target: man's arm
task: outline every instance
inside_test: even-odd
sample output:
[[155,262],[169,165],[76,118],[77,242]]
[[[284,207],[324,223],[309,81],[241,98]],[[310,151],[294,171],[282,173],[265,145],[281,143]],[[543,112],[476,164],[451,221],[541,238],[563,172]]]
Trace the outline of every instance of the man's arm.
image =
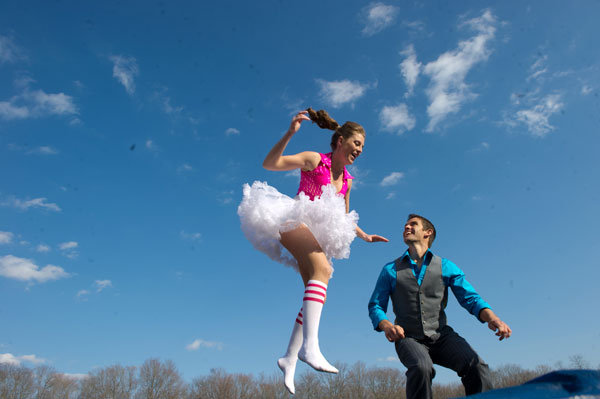
[[459,303],[467,310],[482,322],[486,322],[491,330],[495,331],[500,340],[511,337],[512,331],[510,327],[499,318],[492,310],[489,304],[483,300],[470,283],[466,279],[463,271],[452,262],[443,258],[442,267],[443,271],[442,273],[446,284],[450,286]]
[[382,331],[379,324],[383,321],[388,321],[386,313],[390,295],[395,287],[392,284],[396,282],[392,278],[391,274],[394,270],[389,269],[390,265],[393,267],[393,264],[388,264],[382,270],[379,276],[368,305],[369,315],[374,328],[377,331]]
[[391,343],[400,339],[404,339],[405,337],[404,329],[401,326],[392,324],[388,319],[381,321],[378,326],[380,330],[384,331],[386,337]]
[[479,319],[483,321],[488,323],[488,327],[493,331],[495,331],[495,335],[498,336],[500,341],[511,336],[512,332],[509,326],[505,323],[489,308],[485,308],[480,311],[479,315]]

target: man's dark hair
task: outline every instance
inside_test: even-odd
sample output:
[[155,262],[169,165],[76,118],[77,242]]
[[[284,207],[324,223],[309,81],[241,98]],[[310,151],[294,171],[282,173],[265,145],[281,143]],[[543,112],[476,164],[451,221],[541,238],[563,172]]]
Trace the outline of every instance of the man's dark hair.
[[407,220],[407,221],[413,218],[417,218],[421,220],[424,230],[432,230],[433,232],[431,236],[429,237],[428,242],[430,249],[436,237],[436,230],[432,222],[430,221],[426,218],[417,214],[409,214]]

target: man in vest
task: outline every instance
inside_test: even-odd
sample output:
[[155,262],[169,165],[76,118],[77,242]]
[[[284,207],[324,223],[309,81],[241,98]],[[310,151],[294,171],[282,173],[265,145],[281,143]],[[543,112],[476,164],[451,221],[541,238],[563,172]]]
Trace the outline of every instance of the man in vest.
[[[422,216],[410,214],[404,228],[403,239],[409,248],[403,255],[383,268],[369,303],[369,315],[376,331],[384,331],[386,338],[394,343],[399,358],[407,369],[406,399],[432,398],[432,380],[435,375],[433,363],[455,370],[461,378],[467,395],[473,394],[492,389],[489,368],[465,340],[446,324],[445,308],[447,303],[449,286],[461,305],[497,334],[500,340],[510,337],[512,331],[491,309],[465,278],[464,274],[452,261],[433,255],[430,249],[437,233],[432,223]],[[395,323],[391,323],[385,315],[390,297],[396,318]]]

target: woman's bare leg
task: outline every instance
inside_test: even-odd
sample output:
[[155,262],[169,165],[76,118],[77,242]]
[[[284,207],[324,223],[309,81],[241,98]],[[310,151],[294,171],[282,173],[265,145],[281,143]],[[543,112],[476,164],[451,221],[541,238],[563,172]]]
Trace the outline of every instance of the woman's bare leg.
[[[306,226],[302,225],[297,228],[281,234],[281,243],[295,258],[299,265],[299,270],[305,286],[302,312],[302,345],[300,349],[295,346],[292,351],[288,346],[288,352],[284,358],[290,360],[295,352],[298,357],[317,370],[334,373],[339,371],[329,363],[320,352],[318,341],[318,330],[322,308],[325,301],[327,286],[332,270],[328,260],[314,236]],[[293,372],[295,368],[295,363],[286,371],[282,366],[281,358],[279,364],[286,378],[286,386],[289,390],[290,371],[291,375],[291,382],[293,385]],[[293,332],[290,346],[295,342]]]

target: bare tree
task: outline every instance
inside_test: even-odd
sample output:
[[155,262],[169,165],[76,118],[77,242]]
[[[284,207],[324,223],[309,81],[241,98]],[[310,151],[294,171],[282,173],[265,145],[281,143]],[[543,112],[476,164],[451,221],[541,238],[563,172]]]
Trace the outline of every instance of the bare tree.
[[27,368],[8,364],[0,364],[0,398],[5,399],[31,399],[35,391],[33,372]]
[[570,365],[572,368],[577,369],[586,369],[590,368],[590,364],[586,361],[582,355],[578,354],[569,357]]
[[137,395],[137,399],[184,399],[187,395],[187,388],[182,379],[176,367],[172,361],[168,360],[163,363],[157,359],[153,358],[145,361],[140,368],[139,379],[139,389]]
[[118,365],[113,365],[89,374],[87,378],[83,380],[81,386],[82,396],[86,399],[132,399],[137,387],[136,368],[132,366],[125,367]]

